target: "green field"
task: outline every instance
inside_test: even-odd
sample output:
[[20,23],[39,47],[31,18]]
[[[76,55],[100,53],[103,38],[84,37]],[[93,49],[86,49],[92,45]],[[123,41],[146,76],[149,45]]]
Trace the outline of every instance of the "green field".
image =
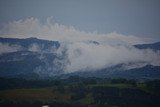
[[[31,107],[39,107],[44,104],[48,104],[52,107],[89,107],[87,106],[94,107],[130,107],[131,105],[135,105],[132,107],[151,107],[149,106],[157,107],[160,105],[159,101],[160,97],[160,90],[159,92],[160,81],[143,82],[143,83],[128,81],[126,80],[122,82],[122,80],[114,81],[103,80],[95,79],[98,83],[89,80],[83,79],[82,80],[78,82],[73,82],[71,81],[63,84],[64,80],[62,82],[56,81],[40,81],[42,82],[36,81],[23,81],[23,85],[20,85],[19,80],[14,80],[19,82],[15,82],[15,86],[9,86],[13,89],[8,88],[8,89],[2,87],[0,91],[0,107],[10,107],[11,105],[15,105],[11,107],[24,107],[24,105]],[[29,82],[29,86],[26,87],[25,83],[27,86]],[[13,82],[13,81],[9,80],[9,82]],[[84,84],[83,80],[85,80]],[[7,84],[2,84],[5,85]]]
[[[17,89],[1,90],[0,93],[0,98],[3,99],[13,101],[31,101],[29,102],[38,101],[48,102],[53,101],[61,101],[68,102],[72,100],[70,98],[73,93],[70,91],[68,86],[66,86],[64,90],[66,91],[62,93],[56,88],[58,87],[53,87],[39,88],[35,88],[21,89]],[[88,85],[84,87],[89,87],[90,89],[94,87],[112,87],[122,89],[129,88],[133,89],[137,89],[144,90],[149,92],[150,91],[146,90],[144,84],[140,84],[136,87],[130,84],[124,84],[120,83],[122,84],[102,84]],[[88,93],[85,98],[78,100],[78,102],[84,103],[86,104],[91,103],[93,99],[92,98],[92,94],[90,93]]]
[[67,93],[63,93],[63,94],[59,92],[54,90],[54,88],[32,88],[30,89],[18,89],[8,90],[0,91],[0,98],[3,99],[14,101],[38,101],[36,100],[41,101],[49,101],[58,100],[65,101],[69,100],[70,95]]

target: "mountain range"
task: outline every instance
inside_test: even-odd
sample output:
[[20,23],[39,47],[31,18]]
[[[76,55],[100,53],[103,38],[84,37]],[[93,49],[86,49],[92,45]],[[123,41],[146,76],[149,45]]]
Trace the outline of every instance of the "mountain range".
[[[15,38],[0,38],[0,77],[14,77],[31,79],[40,78],[65,78],[72,75],[78,75],[84,77],[89,77],[110,78],[117,78],[138,79],[155,79],[160,78],[160,66],[146,65],[141,67],[128,69],[123,69],[123,63],[118,65],[104,68],[92,71],[90,70],[86,71],[88,72],[83,71],[71,72],[68,73],[64,72],[65,65],[66,64],[62,63],[62,58],[65,63],[70,63],[65,60],[64,60],[67,56],[64,49],[64,51],[62,51],[62,55],[59,55],[58,50],[62,44],[61,42],[57,41],[51,41],[34,38],[19,39]],[[156,42],[158,43],[148,44],[141,44],[132,46],[138,49],[150,49],[155,51],[159,51],[160,49],[160,42]],[[96,45],[100,44],[99,43],[95,41],[94,41],[90,43],[94,43]]]

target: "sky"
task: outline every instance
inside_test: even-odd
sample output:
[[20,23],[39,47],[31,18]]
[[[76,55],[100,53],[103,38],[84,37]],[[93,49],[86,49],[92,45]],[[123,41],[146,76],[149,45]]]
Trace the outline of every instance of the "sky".
[[0,29],[4,28],[4,24],[5,25],[12,22],[21,20],[25,20],[28,18],[34,18],[38,19],[41,23],[45,23],[47,19],[52,17],[53,21],[59,24],[61,24],[67,26],[72,26],[76,29],[86,32],[96,32],[104,34],[112,33],[113,32],[117,32],[118,34],[129,35],[133,35],[138,37],[149,38],[153,38],[160,41],[160,2],[159,0],[0,0]]

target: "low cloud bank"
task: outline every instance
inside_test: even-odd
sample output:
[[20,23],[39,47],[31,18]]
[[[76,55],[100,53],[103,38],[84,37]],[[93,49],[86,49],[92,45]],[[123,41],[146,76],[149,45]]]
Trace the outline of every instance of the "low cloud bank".
[[[128,36],[116,33],[115,32],[107,34],[100,34],[93,32],[88,33],[86,32],[80,31],[71,26],[59,25],[61,24],[53,23],[49,18],[46,23],[42,24],[38,19],[34,18],[28,18],[30,19],[16,21],[6,24],[0,31],[0,36],[2,37],[19,38],[38,37],[36,38],[51,40],[55,41],[60,41],[61,45],[58,50],[54,50],[54,47],[49,50],[44,50],[47,52],[51,52],[51,53],[56,51],[57,56],[61,56],[64,58],[58,59],[53,61],[53,64],[58,65],[63,65],[63,69],[66,73],[79,71],[96,70],[113,66],[120,64],[124,64],[125,68],[129,69],[133,68],[140,67],[147,65],[160,66],[160,51],[155,52],[149,49],[138,49],[132,46],[135,44],[141,44],[151,42],[153,42],[153,40],[149,38],[142,38],[134,36]],[[7,44],[0,44],[0,53],[17,51],[22,48],[18,46],[10,46]],[[30,48],[29,46],[29,51],[38,52],[44,52],[44,51],[41,47],[36,44],[31,44]]]
[[133,46],[115,45],[111,45],[99,44],[89,43],[80,42],[76,43],[72,43],[66,46],[65,49],[67,50],[66,52],[69,63],[66,64],[65,69],[66,72],[85,71],[90,70],[92,71],[105,68],[114,66],[119,64],[123,64],[126,69],[136,68],[138,67],[142,67],[146,65],[160,66],[160,53],[159,51],[155,52],[149,49],[142,50],[134,48]]

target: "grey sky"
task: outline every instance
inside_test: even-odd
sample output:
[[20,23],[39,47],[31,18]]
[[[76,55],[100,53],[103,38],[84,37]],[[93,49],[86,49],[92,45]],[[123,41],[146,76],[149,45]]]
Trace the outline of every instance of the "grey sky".
[[11,21],[23,19],[33,17],[40,19],[41,21],[45,21],[47,18],[52,16],[55,21],[61,24],[72,26],[84,31],[96,31],[100,33],[108,33],[116,31],[117,32],[123,34],[139,36],[146,37],[151,37],[160,39],[160,0],[0,0],[0,25],[2,28],[2,25]]

